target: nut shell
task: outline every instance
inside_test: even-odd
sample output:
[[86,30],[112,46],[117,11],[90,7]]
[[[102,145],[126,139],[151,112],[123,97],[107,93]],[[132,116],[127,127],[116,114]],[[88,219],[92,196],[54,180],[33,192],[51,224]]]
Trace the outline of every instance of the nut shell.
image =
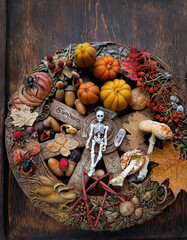
[[76,99],[75,101],[75,105],[78,112],[83,115],[86,114],[86,110],[87,112],[85,105],[79,100],[81,99]]

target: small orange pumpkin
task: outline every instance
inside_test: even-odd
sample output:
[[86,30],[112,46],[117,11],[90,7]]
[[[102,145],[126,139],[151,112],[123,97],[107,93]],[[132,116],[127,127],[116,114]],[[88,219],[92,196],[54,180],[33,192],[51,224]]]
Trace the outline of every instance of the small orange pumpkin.
[[81,84],[77,93],[78,95],[78,97],[83,104],[87,105],[91,104],[95,104],[99,99],[99,95],[100,91],[99,87],[97,86],[92,82],[86,82]]
[[97,53],[96,55],[96,51],[89,43],[85,42],[87,43],[82,43],[78,45],[77,46],[75,51],[74,52],[75,62],[76,60],[77,65],[83,68],[90,67],[96,59]]
[[117,60],[110,56],[103,56],[101,57],[95,61],[94,65],[94,69],[93,70],[94,76],[103,81],[109,80],[110,79],[114,79],[118,73],[120,68]]

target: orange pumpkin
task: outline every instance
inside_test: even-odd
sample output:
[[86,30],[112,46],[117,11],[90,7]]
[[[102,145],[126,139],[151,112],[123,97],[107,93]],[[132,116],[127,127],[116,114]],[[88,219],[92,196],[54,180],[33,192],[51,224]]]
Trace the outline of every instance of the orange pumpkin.
[[95,61],[96,57],[97,56],[96,51],[90,44],[86,42],[87,43],[82,43],[78,45],[77,46],[75,51],[74,52],[75,62],[76,60],[77,65],[83,68],[90,67],[93,63]]
[[94,64],[94,68],[93,70],[94,76],[103,81],[109,80],[110,79],[114,79],[118,73],[120,68],[117,60],[110,56],[103,56],[96,60]]
[[27,81],[28,78],[25,79],[23,83],[20,87],[18,91],[18,93],[13,96],[13,104],[19,111],[24,104],[32,108],[39,106],[44,100],[48,95],[51,90],[52,86],[52,82],[50,76],[47,74],[43,72],[37,72],[31,75],[31,76],[33,80],[33,87],[29,86],[28,79]]
[[99,87],[97,86],[92,82],[86,82],[81,84],[77,93],[78,95],[78,97],[82,103],[87,105],[91,104],[95,104],[99,99],[99,95],[100,91]]

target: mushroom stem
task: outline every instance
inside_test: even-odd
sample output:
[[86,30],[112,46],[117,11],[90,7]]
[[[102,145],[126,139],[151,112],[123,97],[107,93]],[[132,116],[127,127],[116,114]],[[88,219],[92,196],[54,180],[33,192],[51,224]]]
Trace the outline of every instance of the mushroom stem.
[[156,140],[156,136],[152,133],[151,137],[149,139],[149,145],[148,149],[147,154],[151,153],[153,151]]
[[126,177],[132,170],[136,164],[137,161],[135,159],[133,162],[132,160],[128,167],[126,168],[125,169],[121,174],[120,174],[116,177],[111,180],[110,183],[111,185],[116,186],[123,186],[124,179],[126,178]]

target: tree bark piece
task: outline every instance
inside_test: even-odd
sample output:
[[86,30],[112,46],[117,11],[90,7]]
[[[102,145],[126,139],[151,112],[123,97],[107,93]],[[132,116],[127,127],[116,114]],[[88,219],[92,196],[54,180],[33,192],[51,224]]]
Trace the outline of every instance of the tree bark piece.
[[80,129],[83,121],[84,117],[74,109],[54,99],[52,103],[51,102],[50,111],[50,115],[55,118],[63,122],[64,123],[70,124],[74,127],[78,129]]

